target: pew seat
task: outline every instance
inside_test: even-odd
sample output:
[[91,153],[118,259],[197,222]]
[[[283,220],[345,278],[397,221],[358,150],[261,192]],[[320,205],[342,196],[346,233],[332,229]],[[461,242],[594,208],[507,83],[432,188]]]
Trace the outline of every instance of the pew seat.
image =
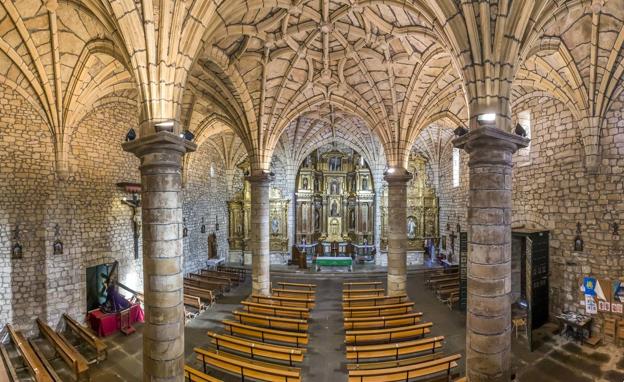
[[184,365],[185,382],[223,382],[219,379],[206,374],[187,365]]
[[414,312],[414,313],[377,317],[366,317],[344,318],[344,326],[345,330],[368,329],[378,329],[385,328],[408,325],[413,325],[419,322],[422,316],[422,312]]
[[272,382],[301,382],[301,369],[294,367],[288,367],[280,365],[253,360],[217,350],[195,348],[194,350],[197,355],[197,359],[203,363],[205,369],[206,365],[239,377],[243,380],[248,379]]
[[288,297],[303,297],[314,300],[315,298],[315,291],[295,289],[273,288],[271,293],[277,296]]
[[263,342],[270,341],[288,344],[294,344],[298,347],[302,345],[306,345],[308,342],[308,333],[293,332],[273,329],[253,326],[239,323],[235,321],[227,320],[222,320],[225,331],[232,335],[236,334],[242,336],[255,338],[259,339]]
[[406,302],[398,304],[381,305],[373,306],[367,306],[347,307],[343,308],[343,313],[344,317],[372,317],[390,315],[395,315],[408,313],[413,310],[414,302]]
[[376,288],[382,285],[382,281],[368,281],[366,282],[343,282],[343,292],[346,288],[346,290],[351,290],[355,288],[365,288],[369,289],[372,288]]
[[393,296],[362,296],[343,298],[343,302],[342,304],[343,308],[351,306],[369,306],[396,304],[406,302],[410,299],[408,297],[405,293],[401,295]]
[[185,295],[195,296],[200,298],[201,300],[206,301],[208,305],[214,304],[215,300],[215,293],[210,289],[206,289],[201,287],[184,284],[184,288],[183,286]]
[[198,310],[198,312],[202,312],[206,310],[206,306],[203,302],[202,304],[200,297],[195,295],[187,294],[185,293],[183,297],[184,299],[184,305],[192,307]]
[[374,343],[387,342],[393,342],[422,337],[429,333],[432,326],[432,322],[427,322],[427,323],[405,326],[381,329],[363,330],[352,330],[346,331],[345,338],[345,343],[350,344]]
[[239,311],[233,311],[234,318],[241,323],[267,327],[275,329],[298,331],[299,332],[304,332],[308,330],[308,325],[307,320],[266,315],[252,313]]
[[0,343],[0,381],[13,382],[18,382],[19,380],[15,369],[11,362],[10,358],[8,354],[4,345]]
[[276,316],[287,317],[292,317],[302,319],[306,319],[310,316],[309,309],[305,308],[283,306],[268,304],[249,302],[251,301],[240,301],[246,311],[253,313],[259,313],[268,314]]
[[95,351],[96,355],[96,360],[97,362],[105,360],[107,357],[107,345],[100,339],[92,333],[90,329],[81,325],[71,317],[67,314],[63,314],[63,318],[66,324],[66,328],[82,339],[87,345]]
[[457,362],[462,356],[458,354],[456,354],[429,361],[396,367],[378,369],[356,370],[349,370],[348,382],[375,382],[382,381],[386,382],[418,380],[428,380],[435,377],[446,380],[451,380],[453,371],[458,366]]
[[343,301],[345,298],[354,297],[358,297],[381,296],[385,294],[385,289],[383,288],[376,289],[372,288],[374,289],[357,289],[343,290]]
[[314,308],[315,304],[314,299],[303,297],[288,297],[272,295],[270,296],[265,296],[252,294],[250,297],[250,301],[260,303],[264,303],[283,306],[288,306],[310,308]]
[[347,370],[364,370],[377,369],[392,368],[402,366],[406,366],[429,361],[441,358],[446,355],[442,352],[436,352],[423,355],[395,360],[388,361],[347,364]]
[[278,282],[277,284],[280,286],[284,288],[289,287],[301,288],[306,289],[310,291],[314,290],[317,286],[314,284],[302,283],[284,282]]
[[45,323],[38,318],[37,317],[36,322],[40,333],[53,347],[63,360],[73,372],[76,380],[80,380],[84,376],[88,375],[89,369],[88,362],[73,346],[69,344],[67,340],[57,333]]
[[358,364],[360,360],[381,359],[386,359],[390,358],[396,360],[405,356],[410,356],[421,353],[434,353],[443,346],[444,336],[438,336],[436,337],[426,338],[415,340],[386,344],[355,346],[347,346],[346,351],[346,356],[347,360],[355,360]]
[[286,361],[291,365],[295,362],[302,362],[305,354],[306,350],[302,348],[289,347],[264,343],[228,335],[218,334],[214,332],[208,332],[208,336],[212,338],[212,343],[216,346],[217,350],[225,349],[235,351],[244,354],[252,359],[259,357],[271,360]]

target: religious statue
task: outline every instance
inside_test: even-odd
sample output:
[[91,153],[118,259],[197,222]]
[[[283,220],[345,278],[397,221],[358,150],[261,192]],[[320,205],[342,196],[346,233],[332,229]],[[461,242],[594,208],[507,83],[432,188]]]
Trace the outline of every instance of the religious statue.
[[362,190],[367,190],[368,188],[368,177],[363,177],[362,180]]
[[318,208],[315,208],[314,211],[314,217],[315,225],[315,229],[318,230],[320,229],[320,213]]
[[303,178],[303,189],[306,190],[308,189],[308,178],[306,177],[307,178]]
[[279,232],[279,220],[277,217],[273,217],[271,224],[271,229],[273,234],[278,234]]
[[355,211],[356,210],[352,209],[350,211],[350,228],[355,229]]
[[314,180],[314,191],[318,191],[319,189],[319,183],[318,178],[315,177]]
[[332,202],[330,215],[333,216],[338,216],[338,210],[337,212],[338,205],[337,207],[337,203],[335,200]]
[[414,239],[416,236],[416,224],[414,218],[410,216],[409,218],[408,216],[407,229],[407,235],[409,239]]
[[330,188],[330,193],[333,194],[338,194],[338,184],[336,180],[332,181]]

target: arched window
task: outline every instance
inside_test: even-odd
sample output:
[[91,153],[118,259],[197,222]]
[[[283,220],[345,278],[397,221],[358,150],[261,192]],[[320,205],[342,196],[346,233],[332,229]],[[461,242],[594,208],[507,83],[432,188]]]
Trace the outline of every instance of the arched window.
[[[531,139],[531,112],[528,110],[526,110],[518,113],[518,123],[526,132],[527,138]],[[526,148],[519,149],[517,155],[518,161],[522,163],[522,164],[526,164],[530,163],[531,141]]]
[[453,148],[452,155],[452,183],[453,187],[458,187],[460,183],[460,149],[456,148]]
[[213,178],[215,174],[214,167],[214,163],[211,163],[210,166],[210,177]]

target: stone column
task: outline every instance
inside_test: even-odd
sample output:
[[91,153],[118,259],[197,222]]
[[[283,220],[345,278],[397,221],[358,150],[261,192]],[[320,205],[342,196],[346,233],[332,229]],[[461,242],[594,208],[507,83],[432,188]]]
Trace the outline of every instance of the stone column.
[[510,381],[511,321],[511,220],[512,198],[512,155],[517,149],[528,145],[529,140],[492,127],[480,127],[453,141],[454,145],[467,151],[470,156],[469,163],[469,180],[470,184],[468,208],[468,219],[469,231],[467,271],[468,283],[466,351],[467,363],[467,374],[469,381]]
[[143,381],[184,381],[184,323],[182,233],[181,168],[183,155],[187,152],[195,151],[196,145],[169,132],[160,132],[123,144],[123,149],[136,155],[141,160],[142,214],[144,295],[145,299],[145,324],[143,334]]
[[270,295],[270,232],[269,225],[270,189],[270,182],[274,179],[270,173],[261,172],[248,176],[247,179],[250,183],[251,202],[250,229],[250,245],[252,252],[252,293],[266,296]]
[[388,263],[387,270],[388,274],[387,285],[387,292],[390,296],[403,294],[406,293],[406,269],[407,223],[406,209],[407,207],[407,182],[412,179],[412,175],[406,170],[402,168],[391,168],[386,174],[384,178],[388,184]]

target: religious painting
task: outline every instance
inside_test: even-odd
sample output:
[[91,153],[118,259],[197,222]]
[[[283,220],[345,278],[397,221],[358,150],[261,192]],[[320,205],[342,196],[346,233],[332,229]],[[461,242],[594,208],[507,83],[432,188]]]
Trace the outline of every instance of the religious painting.
[[410,215],[407,219],[407,235],[408,239],[413,240],[416,238],[416,222],[414,217]]
[[279,227],[280,223],[279,219],[275,216],[274,216],[271,222],[271,230],[272,234],[279,234]]
[[332,180],[330,187],[330,194],[339,194],[339,188],[338,181],[336,180]]

